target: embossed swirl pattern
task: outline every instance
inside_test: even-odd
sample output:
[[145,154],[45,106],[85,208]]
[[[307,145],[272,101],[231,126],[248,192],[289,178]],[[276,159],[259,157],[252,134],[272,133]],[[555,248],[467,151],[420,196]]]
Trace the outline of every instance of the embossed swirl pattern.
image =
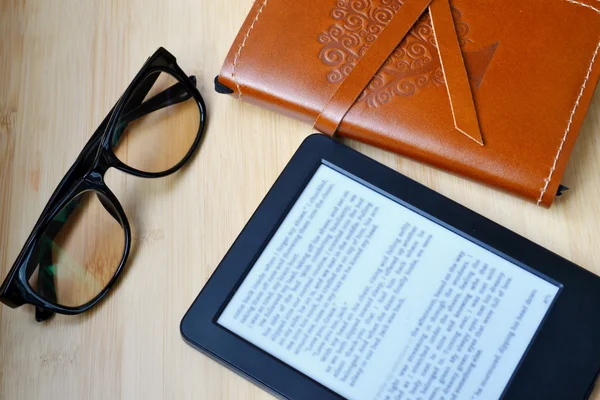
[[[328,29],[318,37],[318,41],[324,46],[319,55],[321,61],[332,68],[327,75],[327,81],[333,84],[339,84],[345,79],[385,27],[402,6],[404,0],[337,0],[331,15],[335,22]],[[430,84],[443,85],[444,80],[431,21],[427,12],[421,18],[382,67],[359,98],[359,102],[366,101],[369,107],[376,107],[389,102],[396,96],[410,96]],[[469,26],[461,20],[462,16],[458,9],[452,8],[455,24],[461,45],[468,43]]]

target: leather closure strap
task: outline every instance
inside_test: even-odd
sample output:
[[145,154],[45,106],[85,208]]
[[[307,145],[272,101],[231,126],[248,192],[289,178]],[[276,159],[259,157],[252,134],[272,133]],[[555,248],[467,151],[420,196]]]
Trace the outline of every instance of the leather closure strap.
[[483,141],[469,81],[452,16],[449,0],[406,0],[384,29],[340,85],[318,117],[314,125],[315,129],[330,136],[334,135],[345,116],[374,77],[428,7],[431,17],[452,110],[456,129],[483,146]]
[[315,129],[330,136],[334,135],[343,119],[360,95],[396,48],[427,8],[432,0],[406,0],[384,29],[338,88],[318,117],[315,123]]
[[454,22],[450,5],[448,0],[433,0],[430,6],[430,15],[445,80],[456,129],[483,146],[483,140],[481,134],[477,115],[469,81]]

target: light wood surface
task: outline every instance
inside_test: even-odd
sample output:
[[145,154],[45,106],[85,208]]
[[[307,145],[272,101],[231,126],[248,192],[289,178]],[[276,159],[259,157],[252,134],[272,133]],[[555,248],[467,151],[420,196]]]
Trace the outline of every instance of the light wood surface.
[[[179,325],[181,318],[290,157],[311,130],[309,126],[215,93],[211,84],[251,4],[251,0],[137,0],[125,1],[63,0],[0,0],[0,280],[5,276],[53,189],[81,150],[83,145],[145,61],[161,45],[172,51],[187,74],[196,74],[209,110],[209,124],[202,148],[189,166],[174,176],[157,180],[141,180],[111,170],[109,177],[135,231],[134,253],[122,281],[105,302],[91,312],[79,317],[58,317],[44,324],[35,323],[32,306],[11,309],[0,306],[0,399],[157,399],[267,399],[271,396],[186,345],[180,337]],[[563,183],[572,189],[549,210],[368,146],[350,143],[353,147],[596,273],[600,272],[600,92],[595,97]]]

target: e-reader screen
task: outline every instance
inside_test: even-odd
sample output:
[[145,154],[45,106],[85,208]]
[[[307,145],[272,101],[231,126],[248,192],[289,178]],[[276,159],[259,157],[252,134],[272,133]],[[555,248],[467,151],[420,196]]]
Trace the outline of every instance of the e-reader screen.
[[321,164],[217,320],[220,325],[338,394],[349,399],[499,399],[506,388],[559,291],[559,286],[507,260],[328,165]]

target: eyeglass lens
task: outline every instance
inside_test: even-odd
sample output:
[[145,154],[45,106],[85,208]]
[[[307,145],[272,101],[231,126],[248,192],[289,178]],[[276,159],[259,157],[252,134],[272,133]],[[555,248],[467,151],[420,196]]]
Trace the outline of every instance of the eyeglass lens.
[[86,191],[74,198],[55,216],[42,235],[33,253],[32,260],[36,265],[28,281],[33,290],[44,299],[54,304],[69,307],[79,307],[93,300],[109,283],[117,271],[123,256],[125,245],[125,233],[118,220],[118,216],[111,203],[103,194],[92,191]]
[[167,171],[180,163],[189,152],[195,142],[200,125],[200,110],[196,101],[182,83],[167,72],[154,71],[148,75],[136,89],[125,105],[125,110],[118,119],[116,125],[116,130],[112,139],[112,148],[118,159],[128,166],[143,172],[156,173]]

